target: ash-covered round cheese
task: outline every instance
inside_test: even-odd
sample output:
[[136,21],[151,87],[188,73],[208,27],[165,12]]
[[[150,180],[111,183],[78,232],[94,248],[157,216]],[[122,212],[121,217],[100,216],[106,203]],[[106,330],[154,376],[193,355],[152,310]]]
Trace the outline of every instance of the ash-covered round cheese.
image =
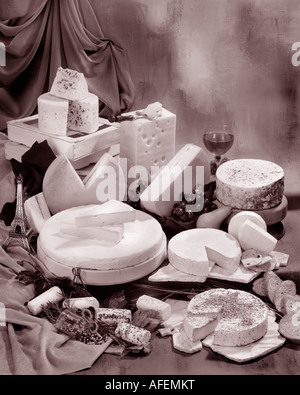
[[220,317],[214,332],[214,344],[225,346],[243,346],[249,344],[258,340],[266,334],[268,327],[268,311],[266,305],[257,297],[247,292],[239,290],[218,288],[208,290],[196,295],[189,303],[188,308],[188,315],[193,316],[215,316],[219,311]]
[[223,204],[237,209],[250,210],[262,210],[274,207],[281,203],[283,197],[284,187],[284,170],[278,165],[269,161],[254,159],[238,159],[223,163],[218,169],[216,173],[216,198]]

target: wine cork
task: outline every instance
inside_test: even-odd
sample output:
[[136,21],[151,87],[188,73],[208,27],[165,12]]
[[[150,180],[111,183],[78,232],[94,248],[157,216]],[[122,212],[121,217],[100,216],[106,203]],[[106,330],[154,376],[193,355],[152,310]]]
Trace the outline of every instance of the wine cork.
[[31,314],[36,315],[40,314],[43,310],[43,306],[47,305],[50,302],[54,302],[52,303],[58,302],[64,298],[61,291],[59,287],[56,286],[49,289],[42,294],[40,295],[28,302],[27,306]]
[[63,303],[63,308],[80,309],[78,310],[88,309],[89,307],[93,307],[96,309],[98,309],[100,305],[97,299],[93,297],[84,297],[80,298],[74,298],[66,299]]

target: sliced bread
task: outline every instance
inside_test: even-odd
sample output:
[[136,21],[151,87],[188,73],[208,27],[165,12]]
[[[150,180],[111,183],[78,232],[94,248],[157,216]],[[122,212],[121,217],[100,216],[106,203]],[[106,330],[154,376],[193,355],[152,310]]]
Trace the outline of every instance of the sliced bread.
[[267,291],[267,295],[271,302],[274,303],[274,298],[275,292],[277,288],[281,283],[282,281],[278,275],[272,271],[266,271],[264,274],[263,279],[264,277],[264,284]]
[[296,295],[296,284],[291,280],[285,280],[280,283],[276,288],[274,295],[274,302],[276,309],[280,312],[282,312],[282,300],[283,296],[288,295]]
[[265,286],[265,282],[263,277],[260,277],[254,281],[252,285],[252,289],[254,293],[260,296],[268,296],[267,293],[266,287]]
[[280,334],[291,341],[295,343],[300,344],[300,315],[298,311],[297,313],[284,315],[281,319],[279,323],[279,330]]
[[282,298],[281,304],[282,312],[284,315],[288,314],[292,314],[299,310],[300,310],[300,295],[296,295],[284,295]]

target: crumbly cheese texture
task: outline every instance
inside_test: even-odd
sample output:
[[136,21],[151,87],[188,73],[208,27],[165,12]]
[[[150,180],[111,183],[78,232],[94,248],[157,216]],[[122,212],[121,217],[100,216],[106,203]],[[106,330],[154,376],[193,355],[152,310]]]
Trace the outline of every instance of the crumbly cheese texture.
[[218,169],[216,173],[216,196],[219,201],[225,205],[230,206],[234,208],[246,210],[262,210],[274,207],[281,203],[284,191],[284,172],[282,168],[276,164],[265,160],[247,159],[238,159],[223,163]]
[[38,126],[41,133],[60,136],[66,136],[67,132],[67,125],[69,104],[68,100],[56,97],[48,93],[45,93],[38,98]]
[[51,88],[50,93],[55,96],[61,98],[74,101],[78,100],[82,100],[86,98],[89,94],[88,86],[85,78],[83,74],[71,69],[59,67],[57,71],[56,76],[53,83]]
[[118,270],[141,264],[157,254],[165,243],[165,235],[159,222],[149,215],[141,211],[137,211],[135,221],[124,223],[124,232],[123,237],[118,244],[111,246],[106,246],[97,240],[71,236],[60,232],[61,224],[66,223],[73,223],[75,228],[75,218],[93,213],[97,216],[106,211],[107,204],[111,211],[116,213],[126,208],[127,204],[117,201],[111,201],[101,204],[76,207],[63,211],[51,217],[45,224],[42,229],[38,239],[38,254],[41,258],[45,257],[45,265],[47,265],[47,259],[71,268],[78,267],[84,269],[92,269],[101,271]]
[[[147,186],[151,176],[156,175],[157,167],[166,166],[175,154],[176,124],[176,115],[165,109],[162,109],[160,116],[152,120],[145,118],[141,118],[131,121],[125,121],[121,122],[120,144],[120,157],[127,158],[129,167],[138,166],[143,166],[147,171],[145,175],[141,173],[141,177]],[[123,114],[129,115],[134,113]]]
[[211,267],[211,262],[215,263],[231,274],[236,271],[240,263],[241,255],[241,249],[237,240],[231,235],[221,230],[208,228],[204,229],[192,229],[181,232],[174,236],[170,241],[168,247],[168,255],[170,264],[178,270],[189,274],[207,277]]
[[89,93],[87,97],[81,100],[70,101],[69,105],[68,118],[68,127],[69,129],[89,134],[97,131],[99,126],[99,98],[95,94]]
[[189,302],[188,309],[188,316],[206,316],[210,314],[215,314],[216,310],[221,309],[219,321],[214,331],[214,344],[225,346],[242,346],[253,343],[261,338],[266,334],[268,327],[268,311],[266,305],[257,297],[247,292],[239,290],[218,288],[205,291],[197,295]]

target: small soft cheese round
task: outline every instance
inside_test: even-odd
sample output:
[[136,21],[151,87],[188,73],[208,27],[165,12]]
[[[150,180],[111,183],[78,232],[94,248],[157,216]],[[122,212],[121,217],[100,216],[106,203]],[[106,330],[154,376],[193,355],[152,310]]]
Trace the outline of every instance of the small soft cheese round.
[[215,314],[219,308],[220,314],[219,321],[214,332],[214,344],[225,346],[241,346],[249,344],[258,340],[266,334],[268,327],[268,310],[265,304],[257,297],[247,292],[239,290],[218,288],[205,291],[197,295],[189,302],[187,310],[189,316],[210,316]]
[[38,99],[38,126],[41,133],[62,136],[66,136],[67,131],[67,127],[68,115],[69,104],[68,100],[56,97],[48,93],[41,95]]
[[217,170],[216,175],[216,198],[224,205],[239,209],[248,210],[259,210],[268,209],[277,206],[282,201],[284,189],[284,170],[278,165],[268,161],[256,159],[239,159],[235,160],[231,160],[222,164]]
[[[38,239],[38,256],[42,257],[46,257],[44,264],[47,265],[47,260],[53,261],[61,265],[73,268],[92,269],[101,271],[116,270],[134,266],[144,262],[156,255],[160,250],[165,236],[161,226],[158,221],[151,216],[141,211],[136,211],[136,220],[124,223],[124,235],[121,241],[117,244],[113,246],[106,246],[94,239],[88,239],[64,234],[60,232],[62,223],[73,223],[75,227],[75,219],[80,216],[91,215],[100,215],[106,210],[106,206],[109,205],[111,210],[116,213],[130,206],[120,201],[111,201],[97,205],[90,205],[72,208],[59,213],[51,217],[45,224],[42,229]],[[95,233],[98,229],[95,225]]]
[[170,241],[168,247],[168,255],[170,264],[179,270],[185,273],[202,276],[208,276],[211,267],[211,263],[213,262],[225,269],[229,273],[234,273],[240,264],[241,254],[241,249],[237,240],[231,235],[221,230],[209,228],[205,229],[192,229],[181,232],[174,236]]
[[230,220],[228,226],[228,232],[232,235],[237,238],[240,230],[242,226],[245,222],[246,220],[250,220],[257,224],[259,226],[264,230],[266,231],[267,230],[267,226],[265,220],[258,214],[252,211],[243,211],[234,215]]

